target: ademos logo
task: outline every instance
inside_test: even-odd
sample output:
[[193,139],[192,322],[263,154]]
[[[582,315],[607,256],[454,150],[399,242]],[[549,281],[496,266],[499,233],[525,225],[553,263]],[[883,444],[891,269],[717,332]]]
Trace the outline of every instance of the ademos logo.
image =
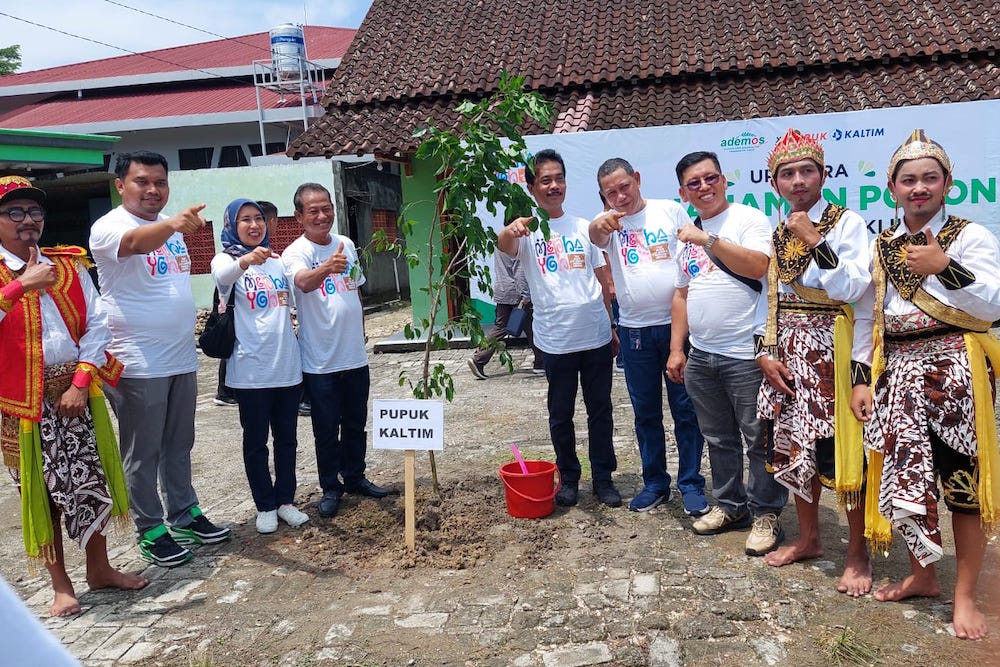
[[720,147],[727,152],[746,152],[756,150],[757,148],[766,144],[766,139],[764,136],[756,135],[748,131],[746,131],[738,135],[724,139],[720,142]]

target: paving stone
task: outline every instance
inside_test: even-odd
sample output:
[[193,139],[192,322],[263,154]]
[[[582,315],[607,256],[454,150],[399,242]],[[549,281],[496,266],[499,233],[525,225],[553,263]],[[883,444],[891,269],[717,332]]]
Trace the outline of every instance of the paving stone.
[[96,627],[91,627],[86,630],[86,632],[69,647],[74,655],[82,659],[87,658],[108,640],[112,636],[118,631],[114,628]]
[[631,593],[636,596],[654,596],[659,594],[659,579],[657,575],[653,574],[638,574],[633,577]]
[[524,630],[536,627],[542,623],[541,614],[534,611],[528,611],[518,610],[513,613],[510,620],[510,626],[516,630]]
[[425,612],[394,619],[394,623],[400,627],[411,628],[442,628],[448,620],[448,614],[439,612]]
[[567,647],[543,653],[542,657],[545,667],[583,667],[589,665],[593,665],[609,663],[613,656],[607,644],[603,643],[593,643],[580,646]]
[[348,638],[352,636],[354,632],[353,627],[345,624],[338,623],[330,626],[324,638],[324,643],[329,644],[338,640]]
[[682,667],[681,650],[680,644],[676,639],[656,632],[652,637],[649,643],[649,667]]
[[141,628],[122,627],[115,632],[110,638],[89,656],[93,659],[103,659],[118,660],[138,642],[144,637],[145,630]]
[[685,639],[703,639],[736,636],[739,632],[738,627],[732,622],[711,615],[700,614],[692,616],[687,615],[677,620],[671,628],[678,637]]
[[205,579],[196,579],[192,580],[182,580],[175,583],[165,592],[157,596],[152,602],[159,604],[165,604],[181,602],[192,592],[204,583]]
[[628,601],[629,597],[629,593],[630,583],[628,579],[620,579],[622,580],[613,581],[606,583],[601,586],[601,593],[612,599],[620,601]]
[[787,652],[779,640],[767,637],[750,638],[750,643],[756,652],[759,658],[767,665],[778,665],[784,662]]
[[388,616],[391,612],[391,605],[379,605],[360,608],[353,611],[351,615],[360,616]]

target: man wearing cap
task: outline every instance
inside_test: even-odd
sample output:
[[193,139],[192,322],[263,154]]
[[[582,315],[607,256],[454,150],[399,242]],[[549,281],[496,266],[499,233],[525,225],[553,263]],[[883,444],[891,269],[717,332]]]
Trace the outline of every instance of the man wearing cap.
[[78,542],[87,555],[87,581],[90,588],[140,589],[148,583],[142,577],[113,570],[108,560],[105,536],[114,521],[127,522],[128,501],[120,458],[101,389],[101,382],[116,383],[123,369],[119,361],[105,352],[111,338],[97,292],[88,273],[85,249],[73,246],[38,249],[45,222],[45,193],[20,176],[0,177],[0,346],[4,351],[4,372],[0,377],[0,438],[4,462],[20,488],[24,542],[28,558],[41,560],[50,574],[55,595],[49,612],[53,617],[80,613],[80,606],[66,570],[59,517],[64,516],[67,534]]
[[871,567],[864,536],[862,426],[850,413],[850,346],[853,335],[852,306],[870,283],[868,239],[865,221],[856,213],[822,199],[822,188],[826,175],[823,149],[815,139],[790,128],[775,146],[767,161],[774,190],[789,204],[789,213],[772,234],[773,252],[765,291],[758,305],[755,332],[756,360],[764,375],[758,398],[758,413],[769,431],[773,452],[772,468],[776,480],[794,494],[800,527],[797,541],[763,556],[768,565],[779,566],[824,555],[819,528],[819,498],[822,485],[835,487],[839,504],[847,508],[849,531],[846,568],[836,588],[854,597],[866,594],[871,588]]
[[[787,500],[787,489],[776,483],[766,468],[766,453],[755,403],[763,375],[754,360],[753,332],[754,316],[770,258],[770,225],[762,212],[738,203],[729,203],[726,195],[727,181],[715,153],[700,151],[683,156],[676,166],[680,197],[699,213],[697,220],[678,229],[678,268],[672,307],[671,342],[667,366],[669,380],[686,383],[708,449],[716,506],[692,524],[693,533],[706,536],[753,526],[745,544],[745,554],[758,557],[774,549],[784,537],[778,518]],[[743,481],[744,455],[749,461],[748,482]],[[685,350],[690,333],[690,351]]]
[[1000,366],[1000,346],[989,330],[1000,315],[1000,242],[985,227],[945,213],[945,197],[953,184],[951,163],[942,146],[916,129],[892,156],[888,169],[888,186],[898,208],[903,208],[902,222],[881,233],[873,243],[872,283],[856,305],[852,367],[854,386],[851,406],[857,418],[868,423],[863,434],[869,455],[866,529],[874,551],[885,551],[891,536],[889,523],[903,537],[910,554],[911,574],[900,582],[887,584],[873,594],[877,601],[895,601],[917,596],[935,597],[941,593],[934,565],[943,555],[938,509],[938,477],[942,488],[941,497],[951,511],[957,569],[953,609],[954,632],[958,638],[979,639],[987,635],[988,623],[976,604],[976,588],[986,545],[985,533],[1000,524],[1000,450],[997,443],[993,375]]
[[669,499],[671,479],[666,466],[666,447],[663,423],[663,389],[665,384],[678,452],[677,487],[681,494],[685,512],[695,517],[709,512],[700,468],[704,443],[692,403],[683,385],[664,378],[671,337],[671,308],[676,272],[677,230],[690,221],[682,206],[671,200],[646,200],[640,192],[641,175],[623,158],[611,158],[598,167],[597,178],[602,197],[611,208],[590,223],[589,234],[594,244],[607,252],[619,304],[618,332],[627,385],[635,416],[635,430],[642,462],[643,488],[629,503],[630,511],[645,512]]
[[[170,217],[161,214],[169,196],[167,165],[164,156],[144,150],[117,155],[115,184],[123,203],[93,224],[89,244],[97,265],[102,302],[108,314],[112,340],[109,348],[126,366],[120,382],[108,395],[119,421],[120,443],[141,557],[161,567],[179,566],[192,558],[192,553],[181,544],[208,544],[230,539],[230,529],[216,526],[202,513],[191,480],[191,453],[194,443],[194,418],[197,395],[197,354],[194,342],[195,307],[190,282],[190,257],[182,235],[200,230],[206,223],[199,213],[206,205],[191,206]],[[166,512],[159,496],[158,482],[165,494]]]

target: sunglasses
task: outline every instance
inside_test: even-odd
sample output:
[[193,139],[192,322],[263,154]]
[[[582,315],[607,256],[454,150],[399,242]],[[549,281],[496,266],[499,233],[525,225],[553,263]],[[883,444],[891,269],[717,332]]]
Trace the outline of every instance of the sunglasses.
[[43,222],[45,215],[45,210],[39,207],[33,207],[26,209],[15,207],[4,211],[0,211],[0,215],[6,215],[13,223],[19,223],[29,216],[35,222]]
[[702,184],[712,187],[718,183],[722,177],[722,174],[714,173],[699,179],[693,179],[684,184],[689,191],[698,191],[702,186]]

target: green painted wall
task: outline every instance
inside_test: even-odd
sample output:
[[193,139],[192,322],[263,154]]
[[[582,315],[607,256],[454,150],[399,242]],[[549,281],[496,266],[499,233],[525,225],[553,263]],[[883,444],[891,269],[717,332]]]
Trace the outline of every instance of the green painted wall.
[[[415,322],[427,314],[430,301],[427,290],[428,276],[429,234],[435,219],[436,199],[433,191],[437,182],[436,178],[437,162],[413,159],[411,175],[401,175],[401,182],[404,220],[416,222],[406,240],[408,250],[417,254],[421,262],[415,267],[409,269],[410,275],[411,306]],[[438,322],[444,322],[447,317],[446,309],[444,314],[438,317]],[[439,237],[435,237],[435,246],[440,248]]]
[[[170,172],[170,199],[163,213],[171,216],[189,206],[201,203],[207,204],[202,214],[208,220],[212,221],[217,248],[221,248],[220,237],[225,206],[232,200],[244,197],[256,200],[263,199],[273,202],[278,208],[280,216],[292,216],[294,211],[292,200],[296,187],[305,182],[317,182],[333,190],[331,161],[305,161],[283,165],[178,171]],[[210,308],[214,285],[209,275],[192,276],[192,287],[197,308]]]

